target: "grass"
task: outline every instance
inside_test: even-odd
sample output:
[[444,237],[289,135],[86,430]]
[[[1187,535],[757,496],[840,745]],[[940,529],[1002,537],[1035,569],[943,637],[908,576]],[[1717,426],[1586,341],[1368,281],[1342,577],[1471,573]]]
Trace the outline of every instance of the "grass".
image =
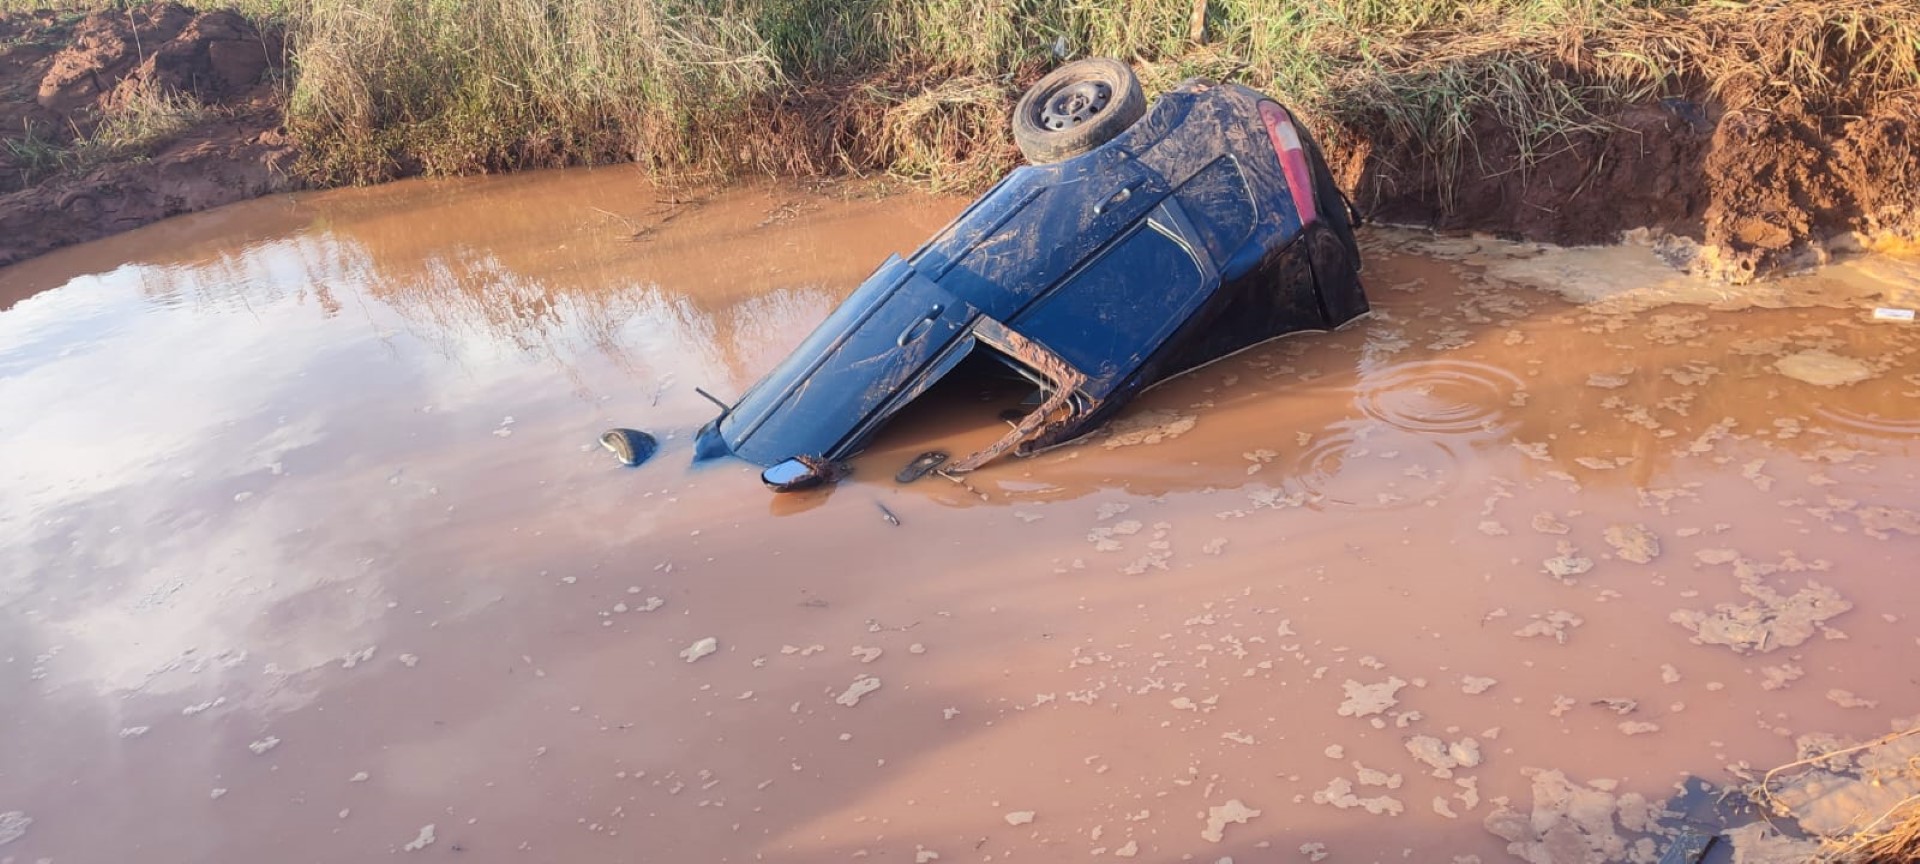
[[212,113],[190,94],[174,92],[149,81],[125,84],[113,94],[105,104],[98,123],[71,147],[72,159],[80,168],[106,162],[145,157],[180,134],[210,117]]
[[[412,169],[443,173],[630,157],[664,170],[724,171],[745,168],[881,168],[943,186],[973,187],[1012,164],[1004,114],[1020,86],[1062,58],[1101,55],[1129,59],[1153,90],[1195,73],[1245,81],[1295,105],[1332,136],[1363,129],[1451,177],[1477,168],[1486,121],[1512,137],[1520,169],[1584,136],[1605,133],[1605,114],[1622,104],[1674,94],[1716,99],[1729,109],[1771,104],[1852,109],[1864,98],[1919,88],[1920,6],[1899,0],[1746,3],[1722,0],[1209,0],[1204,45],[1188,38],[1193,0],[474,0],[296,0],[294,130],[315,146],[317,172],[338,179],[376,179]],[[810,92],[834,88],[847,105],[814,105],[814,117],[792,115]]]
[[64,171],[73,164],[72,152],[39,124],[23,121],[22,133],[17,137],[9,137],[0,142],[7,149],[20,173],[18,187],[31,186],[41,180]]
[[44,125],[24,120],[21,134],[0,140],[20,172],[18,189],[63,173],[81,171],[104,163],[145,158],[181,134],[215,115],[190,94],[172,91],[149,81],[128,81],[109,96],[87,130],[72,125],[66,137]]
[[[628,159],[668,172],[885,170],[947,188],[976,187],[1015,162],[1004,121],[1019,88],[1064,58],[1114,55],[1132,62],[1152,91],[1194,74],[1246,82],[1295,106],[1334,145],[1360,136],[1441,177],[1527,168],[1536,160],[1608,129],[1606,117],[1621,105],[1674,95],[1714,101],[1727,110],[1803,108],[1819,116],[1861,113],[1876,100],[1920,93],[1920,4],[1894,0],[1207,0],[1203,42],[1189,38],[1195,0],[194,0],[194,6],[237,6],[257,18],[285,22],[294,45],[289,127],[308,148],[307,171],[328,182],[372,181],[415,172],[445,174]],[[1485,161],[1489,133],[1504,136],[1500,162]],[[99,6],[98,0],[50,0],[65,7]],[[0,11],[41,3],[0,0]]]

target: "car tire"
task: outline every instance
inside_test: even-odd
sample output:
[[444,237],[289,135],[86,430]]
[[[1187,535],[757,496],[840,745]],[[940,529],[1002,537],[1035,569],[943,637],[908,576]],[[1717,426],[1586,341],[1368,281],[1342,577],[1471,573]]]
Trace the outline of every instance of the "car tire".
[[1067,64],[1048,74],[1027,91],[1015,106],[1012,129],[1016,144],[1029,162],[1038,165],[1063,161],[1098,147],[1127,129],[1146,112],[1145,96],[1137,77],[1124,62],[1106,58],[1090,58]]

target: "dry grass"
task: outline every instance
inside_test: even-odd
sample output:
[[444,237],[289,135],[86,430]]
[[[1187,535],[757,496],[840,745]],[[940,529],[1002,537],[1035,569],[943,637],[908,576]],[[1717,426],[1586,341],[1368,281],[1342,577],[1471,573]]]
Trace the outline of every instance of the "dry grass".
[[[1603,117],[1621,105],[1669,95],[1709,99],[1732,111],[1759,106],[1843,113],[1920,84],[1920,6],[1903,0],[1821,0],[1817,2],[1706,0],[1211,0],[1204,45],[1188,40],[1191,0],[1044,3],[1033,0],[477,0],[303,0],[295,10],[298,76],[293,113],[295,130],[314,145],[319,173],[336,178],[374,179],[410,170],[444,173],[631,157],[662,170],[722,171],[744,168],[880,169],[948,188],[978,187],[1012,163],[1004,115],[1020,86],[1061,58],[1094,55],[1128,58],[1153,90],[1194,74],[1246,82],[1295,104],[1336,140],[1361,133],[1418,169],[1444,178],[1519,169],[1608,130]],[[1489,129],[1508,138],[1496,163],[1483,158]],[[824,88],[858,104],[837,105],[807,96]],[[798,103],[817,111],[813,122],[792,112]]]
[[1018,154],[1008,145],[1005,130],[1011,121],[1011,104],[1018,94],[1001,78],[976,75],[948,79],[908,96],[870,88],[867,96],[887,106],[878,122],[875,160],[903,177],[922,182],[937,190],[978,188],[992,182],[1014,163]]
[[[1908,864],[1920,860],[1920,795],[1912,795],[1877,814],[1861,814],[1860,829],[1843,836],[1821,838],[1821,864]],[[1805,772],[1834,764],[1840,760],[1900,739],[1920,734],[1920,726],[1843,749],[1822,753],[1771,769],[1749,793],[1756,803],[1771,812],[1791,816],[1791,808],[1776,797],[1776,784],[1784,780],[1789,781]],[[1908,777],[1920,778],[1920,758],[1908,760]]]
[[142,158],[149,155],[182,133],[209,118],[212,113],[192,95],[170,90],[154,82],[128,79],[105,103],[99,120],[90,133],[79,139],[73,147],[74,158],[82,167],[110,161]]
[[447,173],[629,157],[667,167],[718,159],[743,130],[728,125],[745,114],[750,101],[785,82],[764,41],[746,20],[694,10],[668,10],[663,3],[602,0],[311,0],[294,18],[296,80],[290,107],[290,126],[313,147],[315,171],[332,179],[377,179],[410,169]]
[[[310,148],[309,170],[326,180],[376,180],[410,172],[453,173],[632,158],[662,171],[717,173],[740,170],[887,171],[949,188],[977,187],[1011,163],[1004,115],[1021,86],[1064,58],[1113,55],[1134,63],[1151,92],[1194,74],[1249,83],[1294,105],[1334,143],[1363,137],[1406,170],[1470,180],[1475,172],[1513,170],[1609,131],[1605,118],[1622,105],[1673,95],[1711,102],[1727,110],[1806,110],[1819,117],[1864,113],[1877,101],[1920,90],[1920,3],[1897,0],[1208,0],[1204,43],[1188,38],[1193,0],[194,0],[195,5],[238,5],[253,15],[286,20],[295,44],[290,127]],[[38,4],[36,0],[0,0],[0,10]],[[99,6],[98,0],[51,0],[65,6]]]
[[0,184],[0,189],[22,188],[63,173],[83,170],[106,162],[145,159],[189,129],[209,119],[213,113],[190,94],[175,92],[151,82],[130,80],[111,95],[90,127],[72,127],[66,137],[40,125],[24,123],[20,133],[0,140],[20,172],[17,183]]

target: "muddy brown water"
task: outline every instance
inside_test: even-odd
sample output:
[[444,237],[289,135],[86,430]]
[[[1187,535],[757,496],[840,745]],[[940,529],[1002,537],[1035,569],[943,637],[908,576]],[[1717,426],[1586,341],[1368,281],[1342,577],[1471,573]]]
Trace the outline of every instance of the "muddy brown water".
[[[357,862],[398,855],[480,861],[1311,861],[1510,861],[1485,821],[1503,805],[1531,815],[1557,772],[1608,802],[1665,801],[1689,775],[1730,783],[1729,766],[1786,762],[1799,734],[1877,735],[1919,711],[1920,332],[1868,312],[1920,288],[1915,257],[1870,255],[1746,297],[1667,287],[1645,249],[1571,252],[1375,229],[1364,240],[1375,315],[1349,329],[1271,342],[1151,391],[1106,436],[952,481],[891,482],[912,453],[995,438],[993,411],[965,402],[902,420],[831,493],[777,499],[739,462],[689,468],[690,434],[713,410],[692,388],[737,395],[890,251],[909,251],[966,202],[773,187],[664,196],[620,170],[383,187],[270,199],[187,217],[0,271],[0,807],[5,861]],[[1547,813],[1535,860],[1603,860],[1640,835],[1573,828]],[[625,471],[593,442],[616,423],[659,433],[661,456]],[[1529,283],[1582,282],[1619,296],[1580,306]],[[1422,735],[1454,755],[1421,762]]]

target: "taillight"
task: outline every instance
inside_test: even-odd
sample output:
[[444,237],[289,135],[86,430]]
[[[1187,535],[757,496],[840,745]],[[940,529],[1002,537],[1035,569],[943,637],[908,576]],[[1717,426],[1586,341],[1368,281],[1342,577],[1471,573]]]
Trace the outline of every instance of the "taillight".
[[1305,151],[1295,124],[1287,111],[1275,102],[1263,101],[1259,105],[1259,112],[1271,143],[1279,159],[1302,226],[1312,222],[1318,217],[1313,192],[1314,188]]

